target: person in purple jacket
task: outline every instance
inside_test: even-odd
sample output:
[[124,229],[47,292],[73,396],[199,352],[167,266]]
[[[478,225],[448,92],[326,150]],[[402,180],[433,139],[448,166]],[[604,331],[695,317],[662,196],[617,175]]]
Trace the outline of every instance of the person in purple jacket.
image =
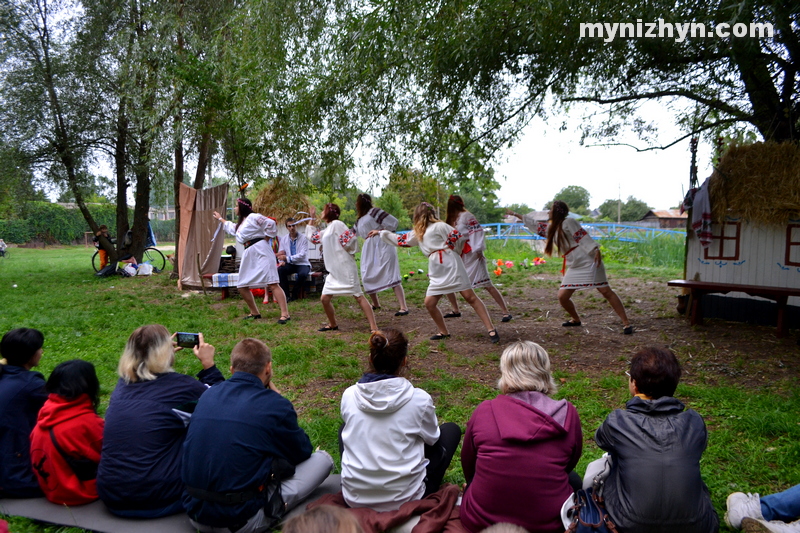
[[202,332],[193,352],[204,368],[196,379],[173,371],[174,354],[179,348],[175,346],[167,329],[160,325],[146,325],[135,330],[128,340],[118,366],[119,380],[112,394],[106,414],[103,443],[97,477],[97,489],[99,497],[114,515],[135,518],[155,518],[183,512],[181,498],[184,488],[181,473],[182,448],[190,418],[200,396],[212,385],[224,381],[224,377],[214,364],[215,347],[205,342]]
[[542,347],[530,341],[518,341],[507,347],[500,358],[501,377],[498,383],[501,394],[492,400],[482,402],[471,416],[463,442],[461,460],[467,486],[462,499],[460,515],[463,526],[472,533],[476,533],[493,524],[503,522],[521,526],[531,532],[560,533],[564,531],[560,516],[561,505],[580,485],[580,477],[572,472],[582,454],[582,437],[581,424],[575,407],[568,401],[551,399],[557,388],[551,373],[548,354]]

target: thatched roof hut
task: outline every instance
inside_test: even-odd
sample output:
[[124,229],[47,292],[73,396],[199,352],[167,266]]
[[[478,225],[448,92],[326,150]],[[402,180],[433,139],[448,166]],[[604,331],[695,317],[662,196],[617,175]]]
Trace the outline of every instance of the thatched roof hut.
[[311,204],[307,196],[299,191],[300,190],[284,179],[276,178],[259,192],[253,200],[253,207],[255,211],[264,215],[273,217],[279,222],[279,228],[283,226],[283,221],[288,217],[294,217],[298,211],[309,212]]
[[784,225],[787,220],[800,218],[800,146],[793,143],[756,143],[749,145],[732,145],[720,160],[709,181],[709,189],[714,222],[721,222],[728,216],[768,225]]

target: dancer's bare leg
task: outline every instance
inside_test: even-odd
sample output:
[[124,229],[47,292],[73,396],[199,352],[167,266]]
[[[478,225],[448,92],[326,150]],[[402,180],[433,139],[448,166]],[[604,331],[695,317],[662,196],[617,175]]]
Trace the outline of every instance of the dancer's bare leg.
[[328,326],[332,328],[338,325],[336,321],[335,311],[333,306],[331,302],[333,296],[329,294],[321,296],[320,300],[322,304],[323,308],[328,319]]
[[359,304],[361,308],[369,322],[371,331],[376,331],[379,329],[376,322],[374,313],[370,304],[368,300],[361,295],[354,297]]
[[400,307],[400,311],[407,311],[408,307],[405,298],[404,290],[402,284],[397,284],[393,289],[396,297],[398,301]]
[[287,318],[290,316],[289,314],[287,301],[285,293],[278,283],[274,283],[276,284],[271,284],[267,287],[272,291],[273,296],[277,302],[279,306],[281,313],[281,318]]
[[437,327],[441,335],[449,335],[449,333],[442,314],[437,305],[442,295],[430,295],[425,297],[424,304]]
[[575,289],[560,289],[558,293],[558,300],[560,304],[568,313],[571,317],[574,322],[581,322],[575,306],[571,299],[572,294],[575,292]]
[[604,296],[618,316],[622,319],[624,328],[630,324],[623,304],[617,294],[608,286],[597,289]]
[[447,294],[447,298],[450,304],[452,313],[458,314],[460,312],[457,300],[455,293],[449,293],[451,294]]
[[240,288],[239,291],[240,295],[247,305],[252,315],[258,315],[259,311],[257,306],[253,295],[249,288]]
[[509,314],[506,304],[502,295],[494,285],[490,285],[485,287],[487,291],[492,297],[501,309],[504,316]]
[[380,308],[380,303],[376,292],[371,294],[369,294],[372,303],[372,307],[376,308]]
[[475,293],[472,289],[459,292],[469,305],[473,307],[479,317],[484,324],[488,332],[490,332],[495,329],[492,322],[487,309],[482,301]]

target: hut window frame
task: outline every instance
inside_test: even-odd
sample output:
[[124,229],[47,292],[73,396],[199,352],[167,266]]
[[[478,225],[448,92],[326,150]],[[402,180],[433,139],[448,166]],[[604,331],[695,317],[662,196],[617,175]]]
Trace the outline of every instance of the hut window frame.
[[[716,242],[717,248],[717,253],[712,255],[710,251],[712,245],[704,249],[704,259],[729,260],[739,260],[740,252],[740,248],[741,226],[740,222],[723,222],[712,224],[712,243]],[[726,229],[731,226],[736,228],[733,235],[727,235]],[[726,253],[732,245],[733,253]]]
[[[794,229],[798,230],[798,234],[800,234],[800,224],[790,224],[787,226],[786,241],[786,245],[785,266],[800,266],[800,259],[797,261],[791,261],[793,246],[798,250],[800,250],[800,235],[797,240],[792,240],[792,234]],[[800,252],[796,256],[800,258]]]

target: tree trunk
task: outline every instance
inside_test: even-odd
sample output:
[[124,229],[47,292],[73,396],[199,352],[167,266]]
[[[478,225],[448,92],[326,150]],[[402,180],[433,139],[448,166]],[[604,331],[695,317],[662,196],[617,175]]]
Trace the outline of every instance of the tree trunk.
[[[127,198],[128,186],[126,174],[126,146],[128,135],[128,130],[129,124],[126,113],[126,98],[122,97],[120,100],[117,123],[117,134],[115,142],[115,150],[114,157],[117,191],[116,214],[117,236],[117,250],[121,250],[123,246],[125,236],[129,228]],[[117,258],[116,251],[114,257],[110,259],[116,262]]]
[[175,165],[173,181],[173,185],[175,212],[175,247],[173,269],[173,274],[178,277],[179,271],[179,252],[180,230],[181,217],[180,212],[180,186],[183,182],[184,172],[184,155],[182,135],[182,113],[179,109],[174,118],[175,140],[175,144],[174,153]]

